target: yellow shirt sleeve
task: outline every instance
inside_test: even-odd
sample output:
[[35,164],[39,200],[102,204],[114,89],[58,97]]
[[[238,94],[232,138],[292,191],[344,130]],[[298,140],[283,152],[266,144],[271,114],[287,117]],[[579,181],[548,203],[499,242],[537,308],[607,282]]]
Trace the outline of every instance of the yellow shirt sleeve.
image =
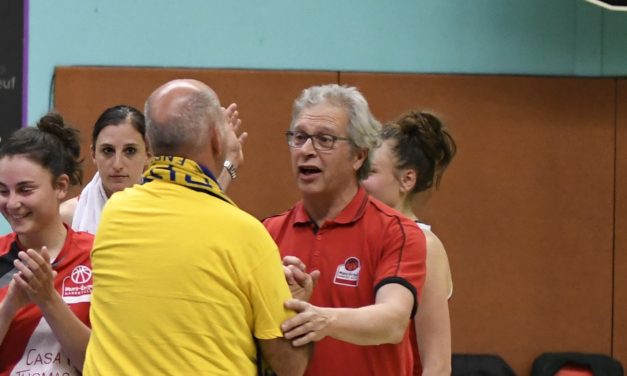
[[284,302],[291,298],[291,294],[285,278],[278,248],[270,236],[266,234],[264,241],[260,243],[264,249],[260,251],[259,263],[252,269],[248,281],[250,287],[251,301],[253,312],[253,333],[255,338],[262,339],[270,339],[283,337],[280,327],[281,323],[290,317],[294,315],[294,312],[284,308]]

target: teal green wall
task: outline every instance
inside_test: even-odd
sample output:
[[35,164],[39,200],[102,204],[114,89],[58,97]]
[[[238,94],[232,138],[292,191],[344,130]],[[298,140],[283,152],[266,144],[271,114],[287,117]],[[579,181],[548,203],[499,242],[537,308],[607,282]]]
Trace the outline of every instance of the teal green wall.
[[[54,67],[60,65],[97,65],[203,67],[270,69],[296,69],[403,72],[596,76],[627,75],[627,13],[610,12],[580,0],[359,0],[264,0],[217,1],[205,0],[30,0],[28,110],[28,122],[32,123],[48,109],[49,89]],[[5,223],[0,223],[0,232],[9,231]]]
[[33,122],[47,109],[50,79],[55,65],[128,65],[155,66],[380,71],[597,76],[612,75],[627,75],[627,13],[610,12],[581,0],[360,0],[320,0],[316,1],[284,0],[215,1],[205,0],[30,0],[29,123]]

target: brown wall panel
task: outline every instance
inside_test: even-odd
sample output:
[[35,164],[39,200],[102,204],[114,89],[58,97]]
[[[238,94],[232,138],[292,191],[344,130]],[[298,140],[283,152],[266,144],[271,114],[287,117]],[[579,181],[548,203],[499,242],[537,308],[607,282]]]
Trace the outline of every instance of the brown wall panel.
[[526,77],[438,76],[400,74],[340,73],[340,83],[357,86],[366,96],[376,116],[386,121],[409,109],[418,108],[431,110],[441,115],[452,130],[460,151],[421,218],[432,224],[448,250],[454,281],[454,293],[451,305],[453,352],[500,353],[520,375],[529,374],[534,357],[545,351],[589,351],[609,354],[611,349],[613,181],[613,154],[614,88],[612,80]]
[[617,133],[616,174],[616,212],[615,235],[615,263],[614,276],[615,280],[614,293],[614,357],[620,361],[623,365],[627,366],[627,252],[627,79],[617,80]]
[[130,104],[141,110],[148,95],[161,84],[176,78],[192,78],[205,82],[216,91],[223,105],[237,101],[244,129],[250,134],[245,144],[245,162],[240,170],[237,182],[231,185],[228,193],[240,207],[260,218],[271,215],[286,209],[299,198],[291,174],[288,150],[283,133],[289,127],[292,103],[302,89],[312,85],[337,82],[337,73],[323,72],[262,71],[189,69],[105,68],[81,67],[64,67],[56,69],[55,96],[56,108],[75,126],[81,129],[83,137],[82,151],[86,158],[86,181],[90,179],[95,170],[88,155],[93,123],[104,109],[117,104]]
[[[451,303],[454,352],[499,352],[521,375],[528,374],[534,357],[544,351],[586,351],[610,354],[612,333],[612,245],[614,166],[614,80],[523,77],[444,76],[398,74],[341,73],[340,81],[361,88],[379,119],[388,120],[411,108],[431,109],[450,125],[460,150],[440,188],[420,216],[430,222],[448,249],[456,288]],[[241,207],[259,218],[281,211],[298,199],[290,171],[288,151],[282,134],[289,124],[292,101],[304,87],[337,81],[336,73],[313,72],[115,68],[58,68],[56,83],[56,108],[85,132],[84,150],[89,144],[91,126],[103,108],[124,102],[141,108],[150,91],[172,78],[197,78],[215,89],[224,105],[236,100],[249,138],[245,146],[245,164],[229,193]],[[627,239],[617,236],[616,293],[627,294],[627,266]],[[627,305],[616,302],[615,323],[614,347],[624,362],[627,349],[625,336]],[[627,224],[627,202],[617,208],[617,229]],[[618,192],[627,190],[627,168],[619,166]],[[627,160],[627,126],[623,120],[622,147],[623,162]],[[626,85],[621,83],[624,104]]]

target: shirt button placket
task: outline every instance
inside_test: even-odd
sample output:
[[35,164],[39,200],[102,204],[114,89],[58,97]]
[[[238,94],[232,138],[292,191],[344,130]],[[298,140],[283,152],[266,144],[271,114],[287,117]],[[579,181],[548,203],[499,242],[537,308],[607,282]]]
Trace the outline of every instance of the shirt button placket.
[[322,251],[322,242],[321,244],[322,237],[320,233],[318,232],[315,236],[315,240],[313,246],[313,250],[312,265],[309,266],[314,270],[318,269],[320,264],[320,259]]

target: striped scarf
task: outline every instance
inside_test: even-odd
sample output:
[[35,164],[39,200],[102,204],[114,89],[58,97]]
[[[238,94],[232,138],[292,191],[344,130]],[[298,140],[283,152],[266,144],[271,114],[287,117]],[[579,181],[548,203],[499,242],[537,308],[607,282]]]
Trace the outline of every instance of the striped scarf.
[[143,183],[147,183],[156,180],[161,180],[184,186],[193,190],[209,194],[235,206],[234,202],[224,194],[212,173],[207,169],[192,160],[175,156],[157,156],[153,160],[143,176]]

